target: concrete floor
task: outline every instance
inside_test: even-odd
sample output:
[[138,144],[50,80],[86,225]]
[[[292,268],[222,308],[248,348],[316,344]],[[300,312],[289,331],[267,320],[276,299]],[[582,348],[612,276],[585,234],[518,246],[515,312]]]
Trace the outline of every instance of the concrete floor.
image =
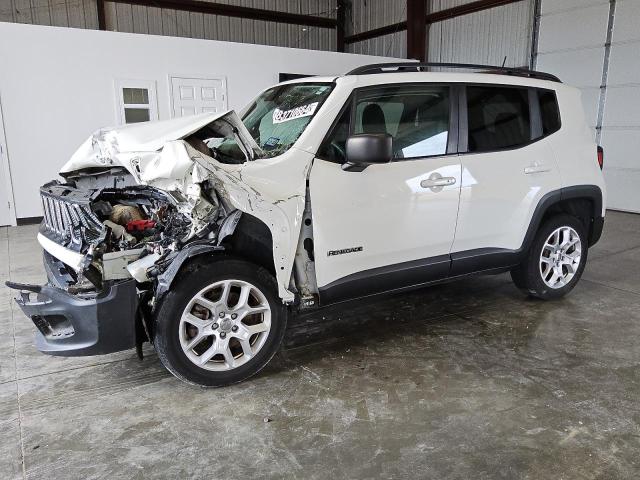
[[[32,345],[33,326],[12,303],[9,289],[0,288],[0,479],[177,478],[379,478],[632,479],[640,474],[640,216],[609,212],[603,239],[591,252],[585,276],[572,294],[563,300],[547,303],[524,298],[511,284],[508,275],[480,278],[328,310],[300,318],[291,323],[284,350],[262,374],[242,384],[219,390],[200,390],[180,383],[163,369],[151,348],[141,363],[132,351],[101,357],[67,359],[42,356]],[[38,282],[43,276],[34,226],[0,229],[0,279]]]

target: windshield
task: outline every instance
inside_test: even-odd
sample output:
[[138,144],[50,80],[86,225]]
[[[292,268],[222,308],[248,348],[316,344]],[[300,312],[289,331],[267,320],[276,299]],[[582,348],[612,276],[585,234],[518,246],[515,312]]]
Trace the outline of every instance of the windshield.
[[[245,110],[242,121],[256,142],[264,152],[263,158],[273,157],[281,154],[288,150],[300,136],[333,88],[333,83],[296,83],[273,87],[265,91],[252,102]],[[209,145],[216,149],[219,154],[228,157],[238,157],[239,150],[234,139],[226,138],[217,145]]]

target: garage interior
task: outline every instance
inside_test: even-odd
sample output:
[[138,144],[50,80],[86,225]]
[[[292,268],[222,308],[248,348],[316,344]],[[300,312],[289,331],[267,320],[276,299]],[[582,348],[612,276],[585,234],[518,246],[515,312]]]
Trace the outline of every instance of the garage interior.
[[[38,188],[51,179],[80,143],[99,127],[130,122],[134,114],[145,120],[163,120],[212,109],[240,109],[261,90],[284,79],[310,75],[339,75],[361,65],[407,59],[530,68],[551,73],[581,90],[584,109],[596,143],[604,147],[608,208],[602,240],[591,250],[582,280],[568,297],[547,303],[528,298],[513,286],[508,274],[469,278],[459,282],[337,305],[298,317],[289,323],[284,348],[259,375],[239,384],[215,390],[197,389],[177,381],[158,361],[152,346],[145,345],[143,361],[131,350],[100,357],[61,358],[42,355],[33,345],[34,327],[15,304],[10,289],[0,288],[0,426],[0,478],[439,478],[553,478],[638,479],[640,439],[640,249],[640,30],[640,2],[633,0],[251,0],[0,0],[0,279],[28,283],[45,282],[37,231],[42,212]],[[178,92],[196,85],[216,91],[213,98],[185,99]],[[130,89],[144,90],[144,100],[126,97]]]

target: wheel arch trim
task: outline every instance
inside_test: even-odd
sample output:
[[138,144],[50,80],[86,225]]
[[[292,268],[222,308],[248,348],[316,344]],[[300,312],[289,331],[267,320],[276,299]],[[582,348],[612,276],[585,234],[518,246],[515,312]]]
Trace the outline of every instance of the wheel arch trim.
[[538,203],[534,211],[522,244],[519,251],[524,252],[529,248],[541,224],[544,217],[551,207],[567,200],[576,199],[585,199],[591,201],[593,207],[591,213],[593,221],[589,228],[589,247],[598,241],[602,228],[602,223],[603,219],[602,215],[603,193],[600,187],[596,185],[573,185],[549,192],[542,197]]

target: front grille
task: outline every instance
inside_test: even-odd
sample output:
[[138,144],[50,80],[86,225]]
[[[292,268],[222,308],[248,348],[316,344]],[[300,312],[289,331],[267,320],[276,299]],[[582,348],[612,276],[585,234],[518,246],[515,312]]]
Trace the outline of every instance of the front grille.
[[78,190],[56,182],[43,186],[40,190],[44,216],[40,231],[48,238],[66,247],[79,252],[84,252],[89,244],[101,237],[104,226],[92,210],[90,204],[90,192]]

